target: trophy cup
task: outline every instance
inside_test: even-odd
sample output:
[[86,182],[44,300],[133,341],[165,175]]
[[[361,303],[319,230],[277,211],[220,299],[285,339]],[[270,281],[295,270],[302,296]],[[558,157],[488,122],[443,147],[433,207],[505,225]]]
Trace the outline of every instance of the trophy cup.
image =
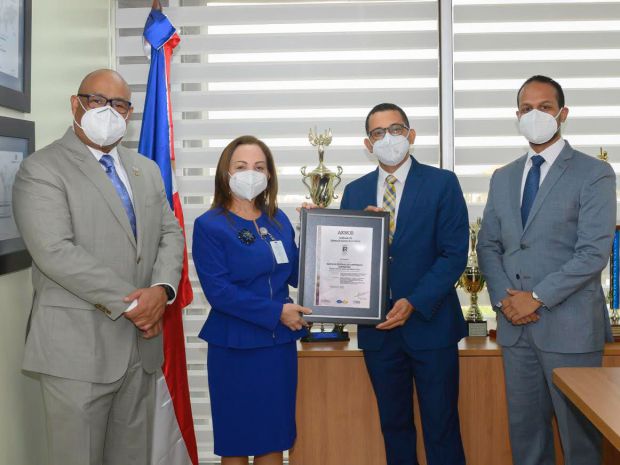
[[[309,141],[313,146],[318,147],[319,161],[319,165],[311,172],[307,174],[307,166],[301,167],[302,181],[309,191],[307,198],[310,198],[314,204],[322,208],[328,207],[333,199],[337,199],[335,192],[336,187],[340,184],[343,170],[341,166],[337,166],[337,174],[330,170],[324,165],[324,155],[325,147],[329,146],[332,140],[332,134],[330,129],[319,135],[316,129],[310,129],[308,136]],[[344,331],[345,324],[334,324],[334,328],[330,331],[326,331],[324,323],[320,323],[320,332],[311,332],[312,323],[309,323],[310,327],[307,335],[302,338],[302,342],[324,342],[345,341],[349,340],[348,332]]]
[[335,190],[341,181],[342,167],[338,166],[338,173],[334,173],[324,165],[324,149],[332,142],[332,134],[331,129],[326,131],[322,134],[317,134],[316,130],[310,129],[309,136],[309,140],[312,145],[318,147],[319,160],[319,164],[311,173],[306,173],[307,167],[301,167],[302,181],[309,191],[309,196],[314,204],[323,208],[328,207],[333,199],[336,199]]
[[465,318],[468,324],[468,328],[469,336],[487,336],[487,323],[483,318],[478,305],[478,294],[484,287],[485,281],[481,273],[478,263],[476,248],[477,239],[481,224],[481,220],[479,217],[476,222],[470,226],[470,251],[466,268],[458,281],[458,286],[464,289],[470,296],[470,306]]
[[[620,316],[619,312],[620,304],[620,233],[620,226],[616,225],[610,260],[610,274],[609,297],[609,305],[611,312],[610,319],[611,323],[612,335],[616,341],[620,340]],[[603,161],[608,162],[608,153],[601,146],[598,158]]]

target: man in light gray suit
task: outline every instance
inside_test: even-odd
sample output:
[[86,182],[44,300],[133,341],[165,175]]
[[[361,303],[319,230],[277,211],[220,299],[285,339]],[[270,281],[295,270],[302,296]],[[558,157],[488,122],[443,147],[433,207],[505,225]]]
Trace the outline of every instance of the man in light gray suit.
[[498,170],[492,178],[477,249],[480,264],[497,316],[497,338],[503,353],[513,464],[518,465],[555,465],[554,446],[551,422],[554,412],[557,418],[566,465],[596,465],[601,463],[600,437],[596,430],[560,392],[552,383],[552,370],[558,367],[585,366],[601,366],[604,343],[611,338],[609,319],[600,275],[609,259],[616,219],[616,203],[615,174],[610,165],[573,149],[560,135],[560,126],[568,116],[563,91],[558,83],[545,76],[534,76],[524,83],[517,95],[520,132],[530,141],[530,152]]
[[120,75],[110,70],[98,70],[86,76],[71,101],[74,122],[62,138],[33,154],[23,162],[16,177],[13,196],[15,220],[33,260],[32,274],[34,297],[26,343],[23,369],[40,374],[46,415],[50,465],[147,465],[156,373],[163,361],[161,330],[165,306],[174,299],[181,272],[184,243],[182,233],[168,203],[159,169],[155,163],[119,145],[132,111],[129,87]]

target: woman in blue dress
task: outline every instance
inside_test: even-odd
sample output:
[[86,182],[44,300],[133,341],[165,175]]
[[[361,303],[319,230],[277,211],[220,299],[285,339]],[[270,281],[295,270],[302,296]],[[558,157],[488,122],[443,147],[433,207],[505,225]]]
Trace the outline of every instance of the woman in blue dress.
[[301,335],[306,324],[301,315],[310,313],[309,309],[293,304],[288,291],[289,285],[297,286],[298,251],[294,239],[294,230],[287,216],[277,208],[277,178],[272,154],[264,143],[252,136],[242,136],[231,142],[223,151],[216,170],[214,198],[211,209],[196,219],[193,234],[193,259],[204,293],[212,308],[199,336],[208,342],[207,367],[216,454],[222,457],[222,465],[246,465],[252,455],[255,465],[282,465],[282,452],[291,448],[296,437],[295,412],[297,377],[296,341]]

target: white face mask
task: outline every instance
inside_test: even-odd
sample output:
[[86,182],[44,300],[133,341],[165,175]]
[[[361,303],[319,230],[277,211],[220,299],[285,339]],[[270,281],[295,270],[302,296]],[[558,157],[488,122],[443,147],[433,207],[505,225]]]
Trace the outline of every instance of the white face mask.
[[268,181],[267,176],[263,173],[252,170],[246,170],[244,171],[240,171],[230,175],[229,185],[232,192],[239,198],[251,201],[253,200],[267,188]]
[[401,162],[409,152],[410,144],[408,138],[402,135],[394,136],[387,131],[384,138],[377,141],[373,144],[373,152],[381,163],[390,166],[394,166]]
[[96,145],[104,147],[111,145],[123,137],[126,131],[126,119],[115,110],[109,106],[87,110],[80,101],[80,104],[85,111],[81,120],[81,125],[74,119],[75,124],[83,130],[86,137]]
[[557,119],[563,109],[561,109],[555,117],[547,113],[534,109],[521,116],[519,120],[519,129],[521,134],[530,142],[534,144],[542,144],[547,142],[557,133],[559,126]]

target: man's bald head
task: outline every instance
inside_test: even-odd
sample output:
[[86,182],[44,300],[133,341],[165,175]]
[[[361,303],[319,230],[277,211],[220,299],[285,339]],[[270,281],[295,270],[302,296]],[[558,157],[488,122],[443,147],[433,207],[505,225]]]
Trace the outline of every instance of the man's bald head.
[[[109,69],[100,69],[90,73],[83,78],[76,95],[71,96],[71,105],[74,121],[74,129],[75,133],[82,142],[89,146],[103,151],[107,153],[121,141],[121,138],[111,145],[101,146],[89,139],[82,127],[82,118],[89,108],[93,109],[107,104],[119,112],[121,117],[127,122],[133,112],[133,108],[130,103],[131,93],[129,86],[122,76],[116,71]],[[93,105],[91,98],[95,102],[100,101],[100,104],[96,103]]]
[[123,98],[130,101],[131,95],[131,91],[128,84],[122,76],[116,71],[109,69],[99,69],[87,74],[83,79],[78,90],[78,94],[99,94],[111,98]]

